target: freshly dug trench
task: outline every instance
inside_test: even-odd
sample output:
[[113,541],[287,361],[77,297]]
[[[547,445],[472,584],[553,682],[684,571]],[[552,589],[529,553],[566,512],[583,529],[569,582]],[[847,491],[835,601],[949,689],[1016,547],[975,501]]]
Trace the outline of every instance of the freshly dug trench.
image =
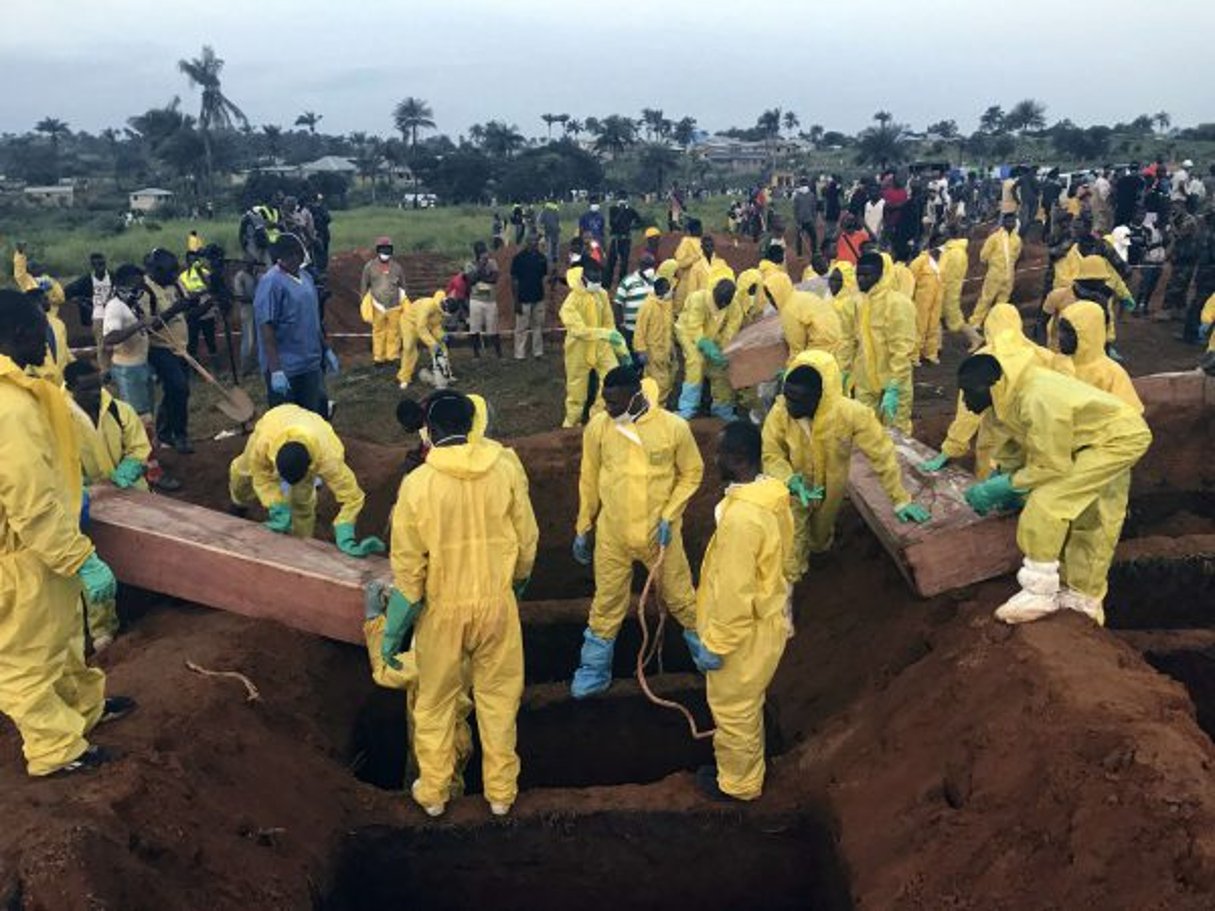
[[1182,557],[1160,556],[1144,553],[1130,560],[1116,562],[1111,568],[1108,593],[1105,605],[1107,625],[1113,629],[1173,629],[1215,626],[1215,554],[1194,554]]
[[503,911],[617,911],[623,909],[666,911],[678,908],[736,908],[751,911],[842,911],[853,907],[846,873],[827,825],[810,813],[781,818],[740,816],[732,812],[602,814],[553,818],[474,827],[366,828],[350,833],[340,850],[334,887],[318,905],[320,911],[366,911],[408,907],[417,911],[438,911],[491,908]]

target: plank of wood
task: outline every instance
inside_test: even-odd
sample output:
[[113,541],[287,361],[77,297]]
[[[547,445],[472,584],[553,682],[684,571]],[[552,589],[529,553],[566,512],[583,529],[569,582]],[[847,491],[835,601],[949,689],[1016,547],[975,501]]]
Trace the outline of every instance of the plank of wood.
[[294,628],[344,642],[363,643],[363,588],[370,580],[390,577],[388,561],[381,556],[358,560],[343,556],[333,545],[276,534],[252,522],[162,496],[136,491],[122,491],[101,485],[92,489],[90,534],[100,554],[123,583],[200,604],[258,618],[274,620]]
[[963,492],[977,481],[970,473],[951,464],[935,475],[921,472],[916,466],[937,453],[918,441],[894,432],[896,454],[901,468],[904,485],[915,501],[929,510],[933,518],[925,524],[901,523],[893,513],[893,506],[863,453],[854,453],[850,469],[848,492],[854,505],[913,588],[921,596],[928,597],[1013,572],[1020,566],[1022,557],[1015,541],[1016,515],[980,517],[965,503]]
[[731,385],[736,389],[748,388],[769,380],[784,368],[789,356],[778,314],[771,314],[742,329],[723,351],[729,360],[728,373]]

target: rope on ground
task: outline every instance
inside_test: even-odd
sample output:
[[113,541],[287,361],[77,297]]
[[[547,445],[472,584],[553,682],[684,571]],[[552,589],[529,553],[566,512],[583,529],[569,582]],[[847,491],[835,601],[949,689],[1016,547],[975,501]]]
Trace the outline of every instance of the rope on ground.
[[696,740],[708,739],[714,735],[716,729],[699,730],[694,717],[690,711],[680,703],[657,696],[650,687],[645,674],[645,667],[657,656],[661,661],[660,654],[667,613],[665,608],[660,608],[659,621],[651,646],[651,639],[645,614],[650,595],[665,560],[666,548],[662,546],[657,560],[650,571],[640,597],[637,611],[642,637],[636,664],[636,676],[645,695],[655,705],[680,712],[687,720],[691,735]]
[[203,667],[188,659],[184,662],[189,670],[200,675],[210,677],[224,677],[239,680],[245,687],[247,694],[246,703],[255,702],[261,699],[260,692],[253,682],[244,674],[233,671],[214,671]]

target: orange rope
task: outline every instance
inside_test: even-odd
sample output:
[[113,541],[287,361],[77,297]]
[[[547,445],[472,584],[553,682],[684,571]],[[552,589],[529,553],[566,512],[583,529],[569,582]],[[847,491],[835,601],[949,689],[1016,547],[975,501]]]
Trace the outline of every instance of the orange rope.
[[661,665],[661,649],[667,613],[664,607],[660,609],[659,620],[652,647],[645,614],[651,591],[665,561],[666,548],[661,546],[658,558],[648,576],[639,601],[637,614],[642,636],[642,641],[638,653],[636,667],[636,676],[645,695],[655,705],[680,712],[687,720],[692,738],[698,740],[708,739],[714,735],[716,729],[699,730],[694,717],[690,711],[680,703],[657,696],[651,689],[645,676],[645,667],[657,656]]

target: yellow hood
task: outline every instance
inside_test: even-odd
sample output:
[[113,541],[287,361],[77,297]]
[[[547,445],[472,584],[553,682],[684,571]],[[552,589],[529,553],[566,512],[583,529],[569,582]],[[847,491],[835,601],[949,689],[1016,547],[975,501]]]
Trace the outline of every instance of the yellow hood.
[[845,294],[858,291],[856,280],[855,265],[849,261],[843,260],[837,260],[832,263],[828,275],[833,270],[839,270],[843,279],[843,287],[840,294]]
[[772,297],[777,309],[782,310],[795,289],[793,283],[785,273],[773,271],[764,278],[764,285]]
[[1000,364],[1003,375],[992,388],[993,406],[996,417],[1003,421],[1007,417],[1010,404],[1015,396],[1025,375],[1037,364],[1034,348],[1020,333],[1004,332],[989,341],[986,347],[988,353],[995,357]]
[[739,305],[745,314],[755,314],[762,311],[764,302],[757,286],[755,295],[748,293],[752,285],[763,286],[763,275],[759,269],[752,268],[745,270],[739,274],[736,284],[736,292],[734,302]]
[[785,483],[772,478],[762,477],[751,483],[733,485],[726,491],[726,499],[749,503],[771,512],[776,513],[788,508],[789,500],[789,493]]
[[822,380],[822,398],[814,419],[817,424],[819,417],[830,413],[843,397],[841,372],[837,361],[831,353],[816,349],[812,349],[800,353],[787,365],[786,374],[799,367],[806,366],[818,372]]
[[1013,336],[1012,343],[1020,341],[1028,343],[1028,339],[1024,337],[1022,317],[1018,309],[1012,304],[1005,302],[994,305],[985,320],[983,326],[986,339],[990,341],[1002,335],[1009,334]]
[[666,259],[656,268],[656,278],[664,278],[673,283],[679,266],[675,259]]
[[569,288],[572,292],[576,290],[585,290],[585,286],[582,279],[583,271],[582,266],[575,266],[567,269],[565,278]]
[[883,269],[882,274],[876,286],[872,289],[870,293],[876,293],[893,288],[895,283],[895,264],[891,255],[886,252],[880,252],[883,262]]
[[469,443],[475,443],[483,440],[487,431],[489,417],[487,401],[481,396],[476,394],[470,394],[469,397],[474,407],[474,416],[472,426],[469,435]]
[[1076,331],[1078,342],[1076,353],[1072,357],[1073,363],[1078,366],[1083,366],[1101,359],[1105,354],[1106,331],[1105,318],[1105,310],[1099,305],[1090,301],[1079,301],[1068,306],[1059,317],[1071,324]]
[[944,250],[959,249],[964,252],[968,251],[969,239],[967,238],[956,238],[945,241]]
[[471,432],[468,444],[435,447],[429,450],[425,463],[443,474],[464,479],[480,477],[486,474],[503,454],[504,450],[501,444],[491,440],[481,439],[474,440]]

